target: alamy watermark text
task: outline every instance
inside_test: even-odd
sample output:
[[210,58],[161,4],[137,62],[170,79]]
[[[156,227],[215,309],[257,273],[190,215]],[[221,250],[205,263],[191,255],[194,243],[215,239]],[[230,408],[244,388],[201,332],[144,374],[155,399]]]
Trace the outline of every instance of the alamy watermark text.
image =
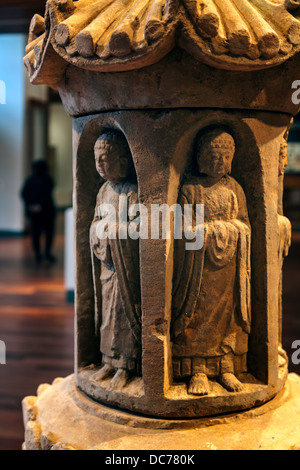
[[292,345],[292,349],[296,351],[292,354],[292,356],[291,360],[294,365],[300,365],[300,340],[295,340]]
[[[120,196],[118,210],[111,204],[100,204],[97,208],[97,214],[98,220],[96,231],[97,237],[101,240],[118,238],[123,240],[129,238],[135,240],[139,239],[166,240],[173,238],[176,240],[186,239],[185,250],[202,250],[204,243],[204,204],[199,204],[193,205],[187,204],[183,207],[177,203],[171,206],[164,204],[152,204],[149,210],[145,204],[133,204],[128,208],[128,203],[127,196]],[[174,229],[174,237],[172,237],[172,222]]]
[[292,101],[294,105],[299,105],[300,103],[300,80],[297,80],[293,82],[292,87],[293,90],[297,90],[292,94]]

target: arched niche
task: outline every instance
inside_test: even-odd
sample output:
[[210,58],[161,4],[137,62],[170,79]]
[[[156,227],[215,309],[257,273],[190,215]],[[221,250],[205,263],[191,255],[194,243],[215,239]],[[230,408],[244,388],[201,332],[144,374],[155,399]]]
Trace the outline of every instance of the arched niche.
[[[77,384],[81,390],[100,402],[133,411],[160,416],[167,417],[200,417],[227,411],[236,411],[268,400],[282,388],[286,377],[286,369],[278,370],[278,307],[274,288],[279,274],[272,261],[277,252],[278,234],[273,225],[277,215],[278,168],[277,158],[281,140],[289,123],[289,115],[277,115],[275,125],[271,113],[255,112],[183,109],[158,111],[128,111],[79,117],[74,120],[75,180],[75,190],[77,273],[76,315]],[[96,195],[101,182],[94,168],[93,144],[103,129],[114,128],[123,132],[130,147],[137,175],[140,202],[150,208],[152,203],[172,205],[176,203],[181,182],[192,155],[193,144],[198,133],[204,128],[214,124],[223,124],[231,129],[237,145],[232,174],[245,191],[252,230],[252,316],[253,328],[250,336],[248,361],[250,376],[248,390],[243,393],[228,396],[200,397],[187,396],[185,389],[172,382],[172,356],[170,340],[170,328],[172,297],[173,255],[173,240],[140,240],[140,254],[143,326],[143,374],[138,386],[119,392],[101,390],[91,378],[91,372],[100,362],[99,346],[94,330],[94,299],[88,236],[89,226],[93,216]]]

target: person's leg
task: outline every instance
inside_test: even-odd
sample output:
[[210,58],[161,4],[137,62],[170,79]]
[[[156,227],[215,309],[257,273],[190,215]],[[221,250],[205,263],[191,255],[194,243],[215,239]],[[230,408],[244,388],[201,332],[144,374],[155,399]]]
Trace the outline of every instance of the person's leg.
[[45,220],[44,224],[46,241],[45,250],[45,255],[46,259],[50,261],[54,261],[55,259],[53,255],[52,254],[52,249],[54,237],[55,225],[55,217],[51,215],[52,216],[45,217]]
[[40,245],[40,241],[42,230],[42,222],[40,216],[36,215],[35,215],[30,218],[31,225],[31,235],[33,248],[36,262],[40,262],[42,259]]

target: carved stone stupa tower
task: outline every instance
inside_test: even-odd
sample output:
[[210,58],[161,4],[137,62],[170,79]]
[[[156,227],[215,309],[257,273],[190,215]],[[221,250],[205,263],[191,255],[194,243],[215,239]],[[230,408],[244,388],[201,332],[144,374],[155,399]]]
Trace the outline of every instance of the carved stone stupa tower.
[[[74,375],[40,388],[38,397],[24,398],[25,448],[140,449],[199,449],[212,440],[218,448],[237,448],[235,437],[245,425],[249,433],[239,440],[239,449],[259,445],[250,439],[253,423],[268,433],[271,410],[276,408],[286,435],[292,433],[292,413],[299,413],[300,378],[288,375],[287,356],[281,346],[281,290],[282,264],[290,246],[291,225],[282,212],[282,164],[289,128],[300,107],[292,102],[292,83],[299,78],[300,52],[300,0],[47,0],[45,17],[33,17],[24,61],[32,83],[48,85],[58,90],[67,113],[73,117],[74,163],[74,199],[76,238],[76,362]],[[131,204],[140,204],[150,218],[154,207],[194,208],[192,230],[196,233],[196,208],[204,204],[203,244],[196,249],[188,249],[185,237],[140,236],[126,239],[120,236],[101,238],[99,228],[106,216],[104,206],[108,204],[120,216],[122,196]],[[290,448],[300,444],[299,432],[294,431],[293,441],[282,438],[277,447]],[[138,227],[141,214],[129,213],[122,228]],[[259,424],[254,416],[267,416]],[[268,438],[259,443],[264,449]]]

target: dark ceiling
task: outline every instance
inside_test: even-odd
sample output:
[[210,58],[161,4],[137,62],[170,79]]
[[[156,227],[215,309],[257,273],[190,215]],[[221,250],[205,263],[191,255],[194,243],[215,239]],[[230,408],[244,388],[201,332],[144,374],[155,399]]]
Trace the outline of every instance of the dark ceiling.
[[30,21],[34,14],[37,13],[44,16],[46,0],[0,0],[0,33],[28,33]]

